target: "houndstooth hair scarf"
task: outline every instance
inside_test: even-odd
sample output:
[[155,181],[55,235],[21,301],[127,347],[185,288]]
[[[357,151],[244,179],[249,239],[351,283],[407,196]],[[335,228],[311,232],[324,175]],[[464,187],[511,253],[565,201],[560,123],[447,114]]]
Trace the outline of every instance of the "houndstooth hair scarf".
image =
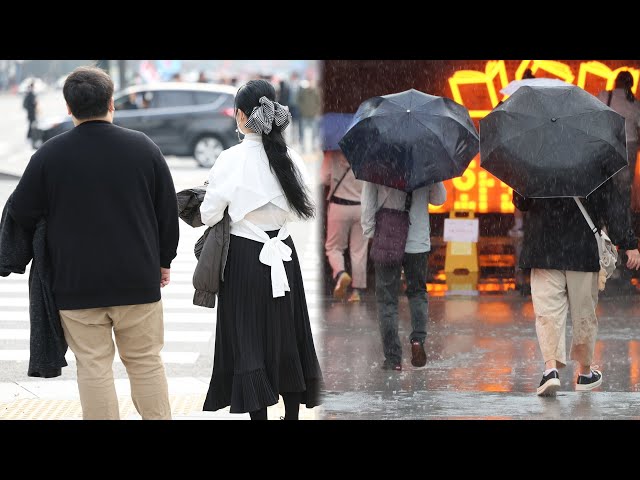
[[263,95],[259,100],[261,105],[254,108],[247,121],[244,126],[258,133],[270,134],[274,123],[283,130],[288,126],[291,120],[291,115],[287,106],[283,106],[277,102],[272,101]]

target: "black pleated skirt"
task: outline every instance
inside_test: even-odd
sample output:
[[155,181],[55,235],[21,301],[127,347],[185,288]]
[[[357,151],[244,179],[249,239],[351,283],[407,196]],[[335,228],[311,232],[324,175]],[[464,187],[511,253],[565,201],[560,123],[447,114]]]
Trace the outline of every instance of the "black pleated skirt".
[[[213,371],[203,410],[214,411],[230,405],[230,413],[243,413],[255,411],[278,403],[280,393],[302,392],[302,403],[311,408],[321,403],[322,375],[314,346],[299,261],[291,236],[283,242],[292,249],[292,260],[284,262],[290,289],[283,297],[273,298],[270,268],[259,261],[259,255],[264,243],[237,236],[231,234],[227,262],[219,293]],[[266,232],[272,238],[277,235],[277,231]]]

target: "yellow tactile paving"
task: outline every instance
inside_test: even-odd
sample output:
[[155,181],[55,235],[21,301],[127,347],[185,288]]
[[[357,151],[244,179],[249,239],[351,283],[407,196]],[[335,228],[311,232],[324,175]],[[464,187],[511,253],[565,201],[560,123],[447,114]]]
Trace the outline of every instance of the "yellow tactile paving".
[[[0,403],[0,420],[57,420],[82,419],[82,413],[79,400],[20,399],[9,403]],[[170,400],[173,417],[187,416],[202,413],[202,406],[205,398],[205,394],[192,394],[190,395],[170,395]],[[138,414],[129,397],[119,397],[121,419],[126,419]],[[320,418],[320,408],[308,409],[302,407],[300,413],[300,419],[308,420]],[[269,419],[277,419],[284,415],[284,405],[281,400],[277,405],[268,408]],[[228,414],[228,409],[225,418],[234,418],[233,414]]]

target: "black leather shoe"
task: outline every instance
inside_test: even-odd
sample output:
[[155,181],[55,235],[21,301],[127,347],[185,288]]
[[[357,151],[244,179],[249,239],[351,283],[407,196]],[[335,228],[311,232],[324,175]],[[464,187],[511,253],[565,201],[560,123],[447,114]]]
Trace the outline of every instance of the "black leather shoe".
[[414,367],[422,367],[426,365],[426,353],[423,344],[417,340],[413,340],[411,344],[412,357],[411,362]]
[[383,371],[384,370],[389,370],[400,371],[402,370],[402,366],[400,362],[391,361],[385,360],[382,366]]

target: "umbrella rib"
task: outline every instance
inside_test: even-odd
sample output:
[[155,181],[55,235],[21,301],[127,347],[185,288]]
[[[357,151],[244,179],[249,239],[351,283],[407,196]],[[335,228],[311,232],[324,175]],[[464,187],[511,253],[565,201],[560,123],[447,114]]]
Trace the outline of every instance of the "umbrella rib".
[[417,118],[413,117],[415,120],[429,130],[438,141],[440,144],[443,150],[447,153],[450,158],[452,157],[450,153],[446,148],[439,137],[437,133],[431,129],[428,125],[426,125]]
[[[464,123],[461,121],[449,116],[436,113],[429,113],[428,115],[432,116],[433,117],[437,117],[451,120],[464,127],[465,127],[465,129],[471,133],[475,134],[477,137],[478,133],[478,132],[473,125],[469,126]],[[415,117],[417,121],[417,117],[413,116]]]
[[492,150],[487,153],[486,152],[485,158],[488,158],[493,152],[493,151],[501,145],[503,145],[508,142],[521,136],[529,133],[535,130],[545,126],[547,125],[547,123],[543,123],[527,130],[519,132],[516,134],[510,137],[499,142]]
[[604,142],[608,145],[615,149],[615,146],[610,142],[608,140],[597,135],[592,133],[588,133],[584,130],[574,126],[565,124],[563,124],[562,123],[563,127],[569,128],[582,133],[587,136],[595,138]]
[[[424,103],[420,104],[414,106],[412,102],[410,106],[409,108],[412,109],[418,107],[416,106],[421,106],[436,100],[443,97],[434,96],[434,98],[428,99]],[[397,102],[395,99],[384,97],[384,99],[390,103],[392,103],[402,108],[402,109],[406,109],[406,107]]]
[[[575,130],[582,132],[587,135],[590,136],[597,138],[607,143],[612,146],[610,142],[609,142],[605,139],[597,135],[592,133],[588,133],[584,130],[575,126],[568,125],[563,123],[563,125],[569,128],[573,128]],[[590,112],[585,112],[577,114],[570,115],[566,115],[561,117],[556,117],[559,118],[573,118],[581,116],[590,114],[592,115],[595,113],[592,111]],[[607,112],[604,110],[602,110],[602,112]]]

